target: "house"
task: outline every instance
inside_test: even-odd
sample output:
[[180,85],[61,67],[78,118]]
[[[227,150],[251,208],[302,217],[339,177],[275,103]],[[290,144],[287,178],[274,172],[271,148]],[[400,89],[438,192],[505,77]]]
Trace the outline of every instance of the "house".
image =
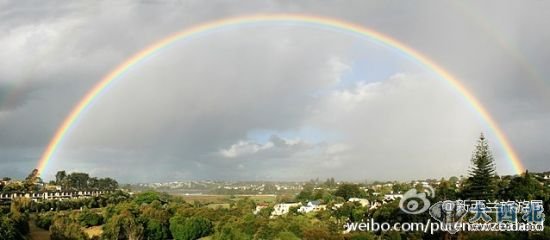
[[378,202],[374,202],[374,204],[372,204],[372,205],[369,209],[369,210],[373,210],[378,208],[382,206],[382,203]]
[[288,213],[291,207],[298,207],[302,205],[301,203],[279,203],[274,206],[274,209],[271,214],[273,216],[279,216],[284,215]]
[[267,208],[268,206],[268,204],[259,204],[255,207],[257,208],[253,211],[253,214],[258,215],[256,214],[260,213],[261,210]]
[[404,196],[401,194],[388,194],[384,195],[384,201],[388,202],[391,201],[402,198]]
[[326,209],[326,205],[321,205],[319,200],[315,200],[317,201],[309,201],[305,206],[301,206],[298,210],[298,212],[303,213],[315,212],[317,211],[324,210]]
[[48,191],[62,191],[62,190],[61,186],[52,184],[46,184],[44,187],[45,190]]
[[333,210],[337,210],[339,208],[343,206],[343,203],[336,203],[338,204],[334,204],[332,208]]
[[360,203],[362,207],[368,206],[370,203],[368,199],[360,198],[351,198],[347,201],[352,202],[356,202]]

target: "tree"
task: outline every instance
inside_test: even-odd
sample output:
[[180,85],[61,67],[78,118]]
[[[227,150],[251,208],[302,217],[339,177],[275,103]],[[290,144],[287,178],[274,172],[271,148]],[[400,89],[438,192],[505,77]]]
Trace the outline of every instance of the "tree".
[[115,215],[107,221],[103,228],[103,237],[106,239],[125,239],[132,240],[143,239],[144,231],[143,225],[139,222],[134,213],[132,209],[125,209],[119,214]]
[[303,186],[303,190],[296,196],[296,200],[302,202],[310,200],[314,200],[312,195],[313,195],[314,186],[311,184],[309,183],[307,183]]
[[15,225],[16,225],[11,219],[5,216],[0,216],[0,239],[25,239],[23,235],[18,231]]
[[88,186],[89,174],[85,173],[84,173],[75,172],[70,174],[66,177],[68,182],[69,188],[71,188],[75,190],[84,190],[88,188]]
[[178,214],[170,219],[170,230],[174,239],[179,240],[192,240],[207,236],[212,233],[212,225],[211,221],[205,218],[200,217],[196,217],[186,218],[183,216]]
[[407,191],[412,187],[408,184],[404,183],[394,183],[392,186],[392,192],[395,193],[402,193]]
[[326,239],[324,240],[338,239],[338,237],[334,234],[329,231],[326,227],[318,226],[314,226],[304,229],[302,239],[307,240]]
[[341,206],[332,211],[332,216],[336,217],[336,219],[339,224],[346,221],[358,222],[362,220],[365,217],[366,213],[366,209],[363,208],[360,203],[353,201],[355,202],[346,202]]
[[31,173],[27,176],[24,182],[24,184],[25,190],[29,191],[33,191],[36,190],[35,185],[40,180],[38,176],[39,176],[39,174],[38,169],[33,169]]
[[455,184],[450,181],[441,178],[440,183],[436,188],[435,191],[436,191],[435,198],[436,201],[451,200],[456,200],[457,198],[457,189]]
[[117,189],[118,187],[118,182],[115,180],[111,178],[99,178],[101,179],[97,179],[97,188],[100,190],[110,190],[112,191]]
[[103,218],[102,216],[98,214],[93,212],[86,208],[84,208],[84,209],[80,214],[78,217],[78,221],[79,221],[81,226],[86,227],[95,226],[99,225],[103,223]]
[[537,180],[534,176],[527,171],[522,175],[524,176],[519,176],[512,179],[509,184],[507,188],[505,189],[504,200],[547,200],[544,198],[548,198],[548,193],[545,193],[545,189],[542,183]]
[[294,233],[287,231],[282,231],[284,232],[279,232],[276,239],[281,240],[298,240],[301,239],[297,237]]
[[149,204],[142,205],[140,208],[142,221],[145,223],[145,236],[150,240],[162,240],[171,238],[169,227],[169,223],[170,215],[169,211],[164,208],[160,201],[155,200]]
[[349,200],[349,198],[356,197],[360,198],[364,196],[364,192],[361,190],[357,184],[346,183],[341,185],[340,185],[334,194],[336,196],[338,196],[344,198],[345,200]]
[[61,185],[63,181],[67,176],[66,171],[64,170],[60,171],[58,171],[55,176],[56,179],[55,182],[57,185]]
[[81,240],[86,240],[87,238],[86,234],[82,230],[80,225],[72,220],[67,216],[57,216],[50,227],[50,236],[52,240],[64,240],[68,239]]
[[490,150],[486,139],[483,134],[481,134],[473,154],[471,161],[472,164],[470,172],[470,176],[467,181],[464,192],[465,197],[474,200],[492,200],[495,195],[495,170],[494,159]]
[[246,240],[251,238],[245,234],[237,228],[231,223],[226,223],[222,225],[220,225],[220,226],[213,237],[213,239],[220,240],[230,239],[233,240]]
[[326,178],[328,179],[324,182],[324,186],[328,188],[334,188],[338,185],[337,184],[334,178],[330,177],[332,178]]
[[143,192],[138,194],[134,199],[134,202],[139,205],[145,204],[149,204],[153,202],[154,201],[161,201],[161,198],[160,193],[152,191],[146,191],[148,192]]
[[145,236],[147,236],[147,239],[154,240],[160,240],[169,239],[170,237],[170,233],[168,227],[160,221],[156,219],[149,219],[146,224],[145,231]]

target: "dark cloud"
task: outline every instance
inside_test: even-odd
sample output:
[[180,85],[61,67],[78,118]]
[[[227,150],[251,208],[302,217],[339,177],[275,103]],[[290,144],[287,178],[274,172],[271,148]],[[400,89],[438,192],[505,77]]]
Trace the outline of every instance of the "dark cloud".
[[[478,133],[489,129],[456,92],[430,73],[396,52],[348,35],[304,26],[267,24],[260,26],[228,29],[172,45],[131,70],[111,87],[82,117],[68,136],[49,166],[46,175],[51,176],[56,169],[80,170],[130,181],[140,181],[200,178],[233,179],[303,179],[332,176],[349,179],[395,179],[434,177],[434,168],[437,176],[465,174],[472,146]],[[545,11],[549,4],[543,1],[502,4],[498,2],[377,2],[353,1],[343,4],[338,1],[251,1],[233,2],[177,1],[57,2],[37,3],[14,1],[0,2],[0,174],[24,173],[31,169],[58,126],[81,96],[116,65],[137,51],[167,35],[205,21],[246,14],[283,12],[327,16],[354,22],[389,35],[426,55],[455,75],[486,107],[502,127],[527,167],[536,171],[548,170],[549,150],[543,146],[550,121],[549,70],[545,65],[549,60],[550,21]],[[500,145],[488,131],[501,173],[512,173]],[[250,136],[256,130],[268,130],[269,134]],[[302,129],[318,129],[315,134]]]

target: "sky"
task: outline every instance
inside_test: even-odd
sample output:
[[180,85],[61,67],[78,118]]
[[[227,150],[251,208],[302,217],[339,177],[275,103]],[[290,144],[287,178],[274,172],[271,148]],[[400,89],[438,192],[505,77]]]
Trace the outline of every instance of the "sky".
[[[487,136],[495,159],[498,173],[502,175],[515,173],[500,144],[487,124],[459,93],[436,75],[396,50],[355,35],[307,25],[266,23],[226,28],[174,43],[136,66],[112,85],[83,115],[67,136],[42,175],[50,180],[57,170],[82,171],[95,176],[111,176],[123,182],[144,182],[201,179],[234,180],[303,180],[332,177],[344,180],[407,180],[467,175],[474,146],[481,131]],[[547,139],[550,127],[550,70],[546,65],[550,60],[550,16],[545,12],[550,6],[548,1],[459,1],[217,1],[0,1],[0,176],[24,177],[34,168],[56,130],[72,108],[95,83],[134,53],[171,34],[208,21],[261,13],[287,13],[320,16],[348,21],[387,35],[425,55],[454,75],[485,106],[509,139],[525,167],[531,171],[550,171],[550,150]]]

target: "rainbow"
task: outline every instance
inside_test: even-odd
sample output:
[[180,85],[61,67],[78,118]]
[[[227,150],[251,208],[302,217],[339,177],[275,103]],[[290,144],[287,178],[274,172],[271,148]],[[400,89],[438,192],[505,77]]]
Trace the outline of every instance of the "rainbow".
[[370,40],[397,50],[416,61],[426,68],[432,71],[449,84],[466,100],[487,124],[494,135],[500,143],[517,174],[523,172],[524,168],[519,158],[504,133],[489,113],[472,93],[451,74],[426,56],[390,37],[383,34],[358,25],[340,20],[316,16],[288,14],[262,14],[229,18],[200,24],[169,36],[145,48],[126,60],[110,72],[86,93],[86,94],[71,111],[57,130],[42,155],[38,163],[37,168],[41,174],[53,157],[69,131],[75,124],[82,114],[108,87],[112,83],[137,64],[156,52],[177,41],[191,37],[201,33],[226,27],[246,24],[267,23],[288,23],[311,24],[335,29],[366,37]]

